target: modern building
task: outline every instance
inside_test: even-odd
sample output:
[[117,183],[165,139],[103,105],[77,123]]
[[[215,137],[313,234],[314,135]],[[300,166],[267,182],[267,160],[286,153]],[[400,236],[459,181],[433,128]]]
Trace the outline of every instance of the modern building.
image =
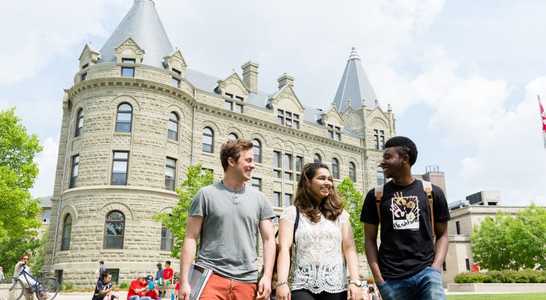
[[469,272],[474,262],[471,247],[471,236],[473,229],[481,223],[486,217],[495,217],[498,213],[502,213],[510,215],[515,215],[521,210],[528,207],[512,206],[504,206],[500,205],[500,193],[497,191],[482,191],[466,197],[466,201],[460,201],[449,204],[450,209],[451,219],[448,223],[449,245],[448,251],[444,267],[444,281],[447,283],[453,283],[456,275],[462,272]]
[[[99,51],[86,44],[81,54],[73,85],[67,88],[62,103],[62,122],[50,224],[50,235],[46,271],[78,286],[94,285],[97,262],[102,259],[120,282],[128,282],[136,273],[153,271],[157,262],[169,259],[173,240],[170,232],[152,217],[160,212],[168,212],[178,200],[174,190],[184,177],[185,168],[199,162],[203,168],[212,170],[218,179],[222,174],[219,156],[220,145],[230,139],[243,138],[253,140],[256,165],[252,185],[263,191],[277,211],[291,204],[304,162],[321,161],[329,165],[336,181],[349,176],[359,189],[365,191],[384,180],[378,166],[385,140],[395,134],[394,114],[380,105],[355,49],[351,51],[337,91],[332,91],[332,106],[324,109],[306,106],[298,96],[295,78],[285,73],[279,76],[277,91],[262,92],[259,83],[259,65],[254,62],[243,63],[241,73],[234,72],[223,79],[194,70],[181,49],[174,48],[163,27],[152,0],[135,0],[131,9]],[[340,74],[325,74],[335,80]]]

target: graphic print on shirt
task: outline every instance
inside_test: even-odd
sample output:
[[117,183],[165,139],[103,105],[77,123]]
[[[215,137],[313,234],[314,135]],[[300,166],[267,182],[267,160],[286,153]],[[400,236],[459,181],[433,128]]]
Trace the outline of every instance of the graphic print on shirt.
[[400,192],[397,193],[395,193],[391,199],[391,210],[393,218],[393,229],[398,230],[419,230],[419,216],[418,197],[413,195],[405,196]]

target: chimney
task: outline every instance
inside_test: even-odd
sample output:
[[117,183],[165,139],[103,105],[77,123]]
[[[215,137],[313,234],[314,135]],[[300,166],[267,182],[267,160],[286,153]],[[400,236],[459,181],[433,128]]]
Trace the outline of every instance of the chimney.
[[243,71],[243,82],[250,91],[251,93],[255,93],[256,94],[258,90],[258,69],[259,65],[256,63],[250,61],[246,63],[241,67]]
[[287,85],[291,87],[295,86],[294,85],[294,77],[291,76],[284,72],[278,80],[278,89],[280,89]]

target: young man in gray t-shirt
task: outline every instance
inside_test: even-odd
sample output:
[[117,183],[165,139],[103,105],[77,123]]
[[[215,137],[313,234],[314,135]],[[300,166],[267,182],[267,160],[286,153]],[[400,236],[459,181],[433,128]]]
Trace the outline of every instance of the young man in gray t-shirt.
[[[213,275],[209,278],[201,297],[205,299],[268,299],[271,291],[271,278],[276,250],[272,219],[274,215],[271,205],[260,191],[247,184],[254,168],[252,141],[240,140],[229,141],[222,146],[220,156],[225,175],[222,181],[203,188],[198,192],[191,204],[184,243],[181,253],[181,286],[179,295],[181,300],[189,300],[190,288],[188,274],[194,258],[198,237],[200,241],[196,263],[214,271]],[[257,237],[258,231],[262,237],[264,253],[263,257],[264,273],[258,283],[257,256]]]

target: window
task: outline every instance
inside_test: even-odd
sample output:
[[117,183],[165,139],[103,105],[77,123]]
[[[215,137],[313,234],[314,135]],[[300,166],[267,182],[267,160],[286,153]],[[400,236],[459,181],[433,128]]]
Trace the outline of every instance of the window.
[[238,135],[237,134],[232,132],[232,133],[229,134],[227,138],[229,142],[230,141],[234,141],[238,139]]
[[238,113],[242,113],[243,111],[243,105],[238,103],[236,103],[235,102],[233,111]]
[[61,251],[68,250],[70,249],[71,234],[72,222],[72,218],[70,214],[67,214],[64,219],[63,224],[62,234],[61,247]]
[[300,125],[300,123],[299,114],[297,114],[287,111],[278,108],[277,113],[277,121],[280,125],[284,125],[288,127],[292,127],[298,129],[299,129]]
[[161,241],[160,250],[165,251],[170,251],[172,250],[174,238],[172,232],[163,224],[162,223],[161,234]]
[[262,189],[262,180],[261,178],[253,177],[252,178],[251,183],[253,187],[254,187],[261,191]]
[[332,161],[332,174],[333,178],[338,179],[340,178],[340,175],[339,162],[337,158],[333,158]]
[[176,159],[171,158],[167,157],[166,159],[165,176],[165,189],[173,191],[175,190],[176,176]]
[[171,83],[173,86],[178,88],[179,87],[180,87],[181,80],[180,79],[173,76],[171,79]]
[[283,202],[284,207],[287,207],[291,205],[292,203],[292,194],[288,193],[285,193],[284,198],[284,204]]
[[202,173],[210,172],[210,174],[214,174],[214,169],[206,168],[202,167],[201,170]]
[[273,160],[272,158],[273,163],[273,167],[276,179],[277,178],[282,178],[282,153],[279,151],[274,151],[273,154]]
[[131,132],[132,124],[132,117],[133,113],[132,106],[127,103],[123,103],[118,106],[115,130],[117,132]]
[[87,72],[83,72],[82,74],[81,72],[80,79],[81,81],[85,81],[87,77]]
[[233,111],[233,102],[228,100],[225,100],[224,104],[224,108],[227,110]]
[[287,181],[292,181],[293,179],[293,162],[292,155],[285,152],[283,161],[284,175],[284,179]]
[[55,271],[55,277],[57,281],[59,284],[60,286],[63,282],[63,271],[62,269],[58,269],[56,270]]
[[[134,77],[135,73],[135,67],[133,66],[122,66],[121,71],[121,76],[124,77]],[[126,58],[122,58],[122,63],[125,64],[134,64],[136,63],[136,59]]]
[[129,152],[125,151],[113,151],[113,161],[112,172],[111,185],[127,185],[128,162],[129,156]]
[[178,131],[179,119],[178,115],[174,112],[171,112],[169,116],[168,127],[168,139],[176,141],[178,140]]
[[465,265],[467,273],[469,270],[470,272],[470,262],[469,258],[465,258]]
[[385,182],[384,172],[382,168],[378,167],[376,171],[377,183],[377,185],[383,185]]
[[226,93],[224,94],[230,98],[234,98],[234,95],[230,93]]
[[173,68],[171,69],[172,71],[173,72],[179,76],[182,76],[182,74],[180,70]]
[[261,163],[262,161],[262,149],[261,142],[257,139],[255,139],[252,141],[253,145],[253,158],[255,163]]
[[283,206],[282,205],[281,193],[279,192],[273,192],[274,200],[274,206],[279,207]]
[[356,167],[355,163],[351,162],[349,162],[349,176],[352,182],[356,182]]
[[379,150],[384,149],[385,139],[385,135],[384,130],[382,130],[374,129],[374,133],[375,149]]
[[81,135],[83,126],[84,116],[83,109],[79,109],[77,113],[75,131],[74,136],[77,137]]
[[327,127],[328,132],[330,139],[335,139],[333,140],[341,141],[341,128],[338,126],[333,125],[335,124],[328,124]]
[[457,235],[461,234],[460,227],[460,222],[458,221],[456,221],[456,234],[459,234]]
[[317,153],[315,153],[313,160],[314,163],[320,163],[322,161],[321,156]]
[[[224,108],[227,110],[234,111],[232,112],[242,113],[243,111],[243,105],[239,103],[234,103],[233,101],[229,100],[225,100],[224,104]],[[231,94],[227,94],[225,95],[229,95]]]
[[105,234],[103,247],[106,249],[123,249],[124,235],[125,219],[124,214],[119,211],[112,211],[107,214],[105,224]]
[[72,188],[76,186],[77,179],[79,174],[79,154],[72,156],[71,171],[70,181],[69,184],[69,188]]
[[214,131],[209,127],[205,127],[203,130],[202,150],[204,152],[209,153],[213,153],[214,135]]
[[296,181],[300,182],[299,181],[301,176],[301,174],[303,167],[304,158],[301,156],[296,156],[295,165],[296,177]]

